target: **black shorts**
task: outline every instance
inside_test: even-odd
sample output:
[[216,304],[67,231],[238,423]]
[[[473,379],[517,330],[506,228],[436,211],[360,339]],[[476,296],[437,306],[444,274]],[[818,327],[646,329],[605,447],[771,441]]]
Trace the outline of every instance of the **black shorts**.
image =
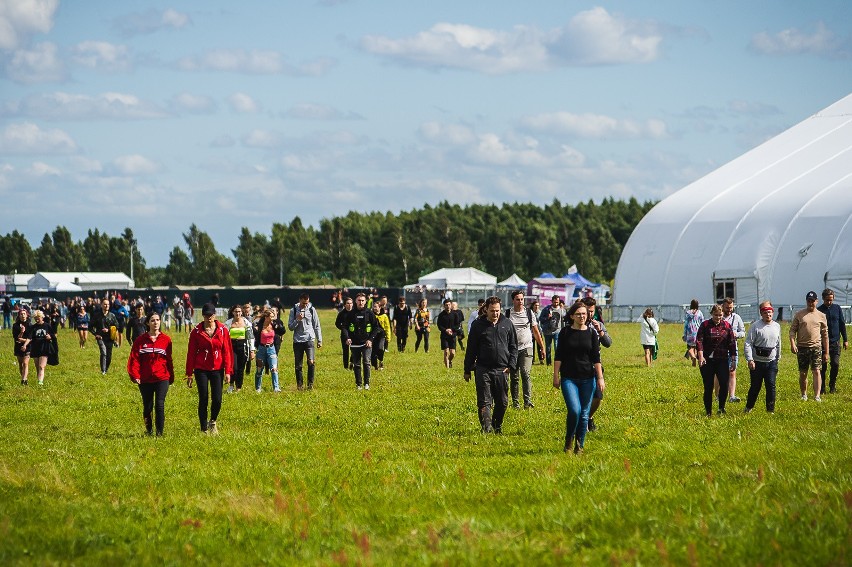
[[441,350],[450,349],[456,349],[456,335],[449,335],[441,334]]

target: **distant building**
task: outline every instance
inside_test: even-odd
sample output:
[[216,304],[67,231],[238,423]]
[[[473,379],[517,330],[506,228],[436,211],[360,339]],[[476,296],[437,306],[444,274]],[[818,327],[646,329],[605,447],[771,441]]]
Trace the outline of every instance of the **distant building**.
[[122,272],[38,272],[27,281],[27,290],[47,292],[66,291],[115,290],[122,289],[129,289],[134,287],[134,281]]
[[10,294],[19,291],[27,291],[27,283],[35,274],[11,274],[9,275],[4,275],[0,276],[0,292]]

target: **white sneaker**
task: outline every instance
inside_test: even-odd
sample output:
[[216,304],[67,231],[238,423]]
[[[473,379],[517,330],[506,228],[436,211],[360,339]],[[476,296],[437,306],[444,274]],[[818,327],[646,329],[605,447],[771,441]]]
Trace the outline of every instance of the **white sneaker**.
[[276,393],[280,393],[281,392],[280,388],[275,388],[273,391]]
[[356,389],[360,391],[361,389],[362,391],[362,387],[361,385],[357,385],[356,388]]
[[262,389],[261,388],[257,388],[256,391],[256,393],[260,394],[262,393]]
[[233,386],[229,386],[227,392],[229,394],[230,394],[234,392],[234,390]]
[[801,400],[806,401],[807,401],[808,397],[807,398],[807,394],[803,394],[801,397]]
[[821,397],[819,396],[817,396],[813,399],[817,402],[821,402]]
[[368,383],[364,385],[364,389],[367,390],[371,389],[370,388],[370,386]]

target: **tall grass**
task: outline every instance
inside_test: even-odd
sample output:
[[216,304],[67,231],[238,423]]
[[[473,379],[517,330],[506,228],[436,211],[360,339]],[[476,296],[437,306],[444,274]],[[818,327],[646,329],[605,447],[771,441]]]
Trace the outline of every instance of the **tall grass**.
[[[356,392],[351,372],[344,371],[332,313],[321,313],[327,342],[319,352],[316,389],[296,392],[289,333],[281,353],[282,394],[253,393],[251,377],[242,393],[225,395],[218,436],[201,435],[196,419],[197,392],[178,380],[168,393],[165,438],[144,437],[139,392],[126,376],[127,345],[114,351],[113,368],[101,377],[95,343],[80,351],[71,330],[61,332],[61,366],[48,369],[44,388],[19,386],[8,330],[0,334],[0,564],[415,564],[477,564],[852,565],[852,364],[845,353],[838,392],[821,403],[800,401],[794,357],[785,352],[779,375],[776,414],[765,414],[762,395],[753,414],[742,415],[743,403],[728,405],[728,417],[705,419],[699,374],[684,359],[679,326],[662,325],[660,358],[645,369],[636,324],[611,324],[615,345],[603,353],[608,390],[582,457],[562,454],[565,408],[547,366],[534,366],[534,410],[508,410],[503,436],[480,435],[473,384],[463,382],[461,361],[446,371],[436,339],[430,352],[387,353],[384,372],[374,372],[370,392]],[[173,333],[176,365],[182,375],[187,336]],[[738,393],[744,400],[748,385],[748,369],[740,365]]]

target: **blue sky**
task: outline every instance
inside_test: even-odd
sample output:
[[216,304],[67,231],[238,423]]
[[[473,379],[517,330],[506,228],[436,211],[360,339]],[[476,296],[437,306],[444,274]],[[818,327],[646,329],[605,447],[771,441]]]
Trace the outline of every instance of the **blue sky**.
[[273,222],[289,223],[296,215],[307,225],[350,211],[402,211],[436,203],[573,202],[614,198],[660,199],[852,92],[852,3],[847,0],[810,2],[632,1],[591,3],[526,0],[483,2],[435,1],[143,2],[30,0],[0,0],[0,197],[4,205],[0,234],[19,229],[37,246],[43,234],[61,223],[80,241],[92,227],[116,236],[130,225],[149,266],[163,265],[192,222],[209,233],[222,253],[235,247],[241,226],[267,234]]

